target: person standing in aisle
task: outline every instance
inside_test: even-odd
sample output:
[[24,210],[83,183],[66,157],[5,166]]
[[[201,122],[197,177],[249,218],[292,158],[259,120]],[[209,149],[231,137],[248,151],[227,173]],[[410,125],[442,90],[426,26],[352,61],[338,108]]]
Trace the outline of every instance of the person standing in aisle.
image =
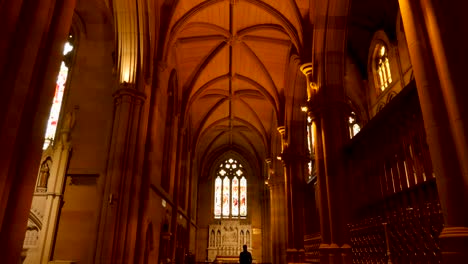
[[240,254],[239,259],[240,264],[251,264],[252,262],[252,257],[251,253],[247,251],[247,245],[243,245],[243,250]]

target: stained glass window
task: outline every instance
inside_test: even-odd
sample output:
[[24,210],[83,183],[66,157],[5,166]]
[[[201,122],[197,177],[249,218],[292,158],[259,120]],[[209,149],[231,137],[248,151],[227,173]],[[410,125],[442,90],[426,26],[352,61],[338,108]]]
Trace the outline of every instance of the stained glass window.
[[358,122],[355,112],[351,112],[351,115],[350,115],[348,120],[349,128],[350,137],[352,138],[353,137],[359,132],[361,128]]
[[60,70],[57,78],[55,92],[48,120],[47,125],[43,147],[44,150],[48,148],[48,147],[54,140],[58,123],[62,104],[63,97],[65,89],[66,82],[68,77],[69,69],[66,65],[65,58],[72,52],[74,47],[71,43],[72,36],[70,36],[68,42],[64,46],[63,52],[64,58],[61,63]]
[[221,186],[221,178],[218,176],[215,181],[215,202],[214,206],[215,210],[214,211],[215,217],[219,218],[221,215],[221,193],[222,195]]
[[315,123],[313,122],[311,117],[307,117],[307,144],[310,156],[310,159],[307,165],[308,169],[308,176],[309,180],[313,178],[313,177],[316,173],[315,162]]
[[247,182],[245,178],[246,177],[242,177],[240,181],[240,215],[242,216],[246,216],[247,214]]
[[384,91],[392,82],[391,72],[389,63],[388,54],[387,50],[385,45],[380,45],[378,48],[375,60],[378,87],[379,87],[381,91]]
[[218,168],[217,175],[214,186],[214,218],[230,218],[247,217],[247,180],[244,176],[244,171],[242,165],[235,160],[231,158],[222,163]]
[[225,177],[223,181],[223,198],[222,207],[223,217],[229,217],[230,207],[229,209],[230,191],[230,179],[227,177]]
[[239,182],[237,177],[234,177],[232,180],[232,216],[238,216],[239,214]]

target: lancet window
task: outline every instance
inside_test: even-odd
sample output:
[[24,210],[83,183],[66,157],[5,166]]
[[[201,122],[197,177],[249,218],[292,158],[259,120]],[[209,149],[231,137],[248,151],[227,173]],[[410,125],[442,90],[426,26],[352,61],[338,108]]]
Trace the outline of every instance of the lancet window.
[[316,175],[315,150],[315,133],[316,127],[315,129],[315,124],[310,116],[308,116],[307,119],[307,145],[310,156],[310,158],[307,165],[308,173],[308,180],[310,180]]
[[63,53],[63,57],[57,79],[56,84],[55,92],[51,108],[48,120],[47,125],[43,147],[44,150],[48,148],[53,142],[55,137],[60,115],[63,99],[64,94],[68,77],[70,70],[70,63],[73,51],[74,51],[73,39],[73,35],[70,34],[68,39],[64,46]]
[[237,160],[230,158],[219,165],[214,183],[214,218],[242,218],[247,216],[247,181],[244,168]]
[[392,83],[392,79],[387,49],[385,45],[380,45],[376,48],[378,49],[375,58],[375,65],[377,84],[381,91],[383,91]]
[[348,121],[350,137],[352,138],[359,132],[361,128],[359,124],[357,119],[356,114],[355,112],[351,112],[351,114],[349,117]]

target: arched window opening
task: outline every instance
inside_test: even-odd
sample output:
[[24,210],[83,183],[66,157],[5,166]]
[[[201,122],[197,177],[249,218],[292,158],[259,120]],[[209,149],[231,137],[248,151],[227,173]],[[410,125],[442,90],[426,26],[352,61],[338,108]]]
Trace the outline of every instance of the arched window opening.
[[244,175],[244,170],[242,164],[238,163],[238,161],[231,158],[225,161],[218,167],[214,184],[214,218],[243,218],[247,216],[247,180]]
[[360,132],[361,128],[358,122],[358,120],[355,112],[353,111],[349,117],[348,122],[349,128],[350,138],[352,138],[357,135],[356,134]]
[[376,73],[377,85],[381,91],[383,91],[392,83],[392,79],[388,55],[388,51],[385,45],[381,44],[377,46],[377,51],[375,57],[375,69]]
[[46,132],[44,138],[43,150],[47,149],[51,145],[53,144],[56,133],[57,127],[59,121],[63,99],[67,82],[69,76],[71,60],[74,50],[74,39],[72,34],[70,34],[68,39],[64,46],[63,51],[63,57],[60,68],[56,83],[55,93],[53,99],[47,124]]
[[307,119],[307,145],[310,157],[309,156],[309,161],[307,166],[308,170],[308,181],[312,180],[312,178],[316,175],[315,154],[315,134],[316,129],[315,124],[310,116],[308,116]]

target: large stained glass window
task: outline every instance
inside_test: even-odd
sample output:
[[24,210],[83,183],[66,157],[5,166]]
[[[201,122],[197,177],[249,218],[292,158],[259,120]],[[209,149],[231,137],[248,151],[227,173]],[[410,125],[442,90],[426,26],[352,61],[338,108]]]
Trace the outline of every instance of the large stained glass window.
[[65,44],[63,51],[64,58],[61,63],[60,70],[57,79],[56,84],[55,93],[52,104],[47,125],[43,147],[43,149],[47,149],[49,145],[51,145],[54,140],[59,119],[63,98],[64,93],[69,71],[69,65],[65,62],[69,61],[70,55],[74,48],[72,42],[73,38],[70,34],[69,39]]
[[228,159],[221,164],[218,168],[214,186],[214,218],[232,218],[247,217],[247,180],[244,175],[244,167],[234,159]]

